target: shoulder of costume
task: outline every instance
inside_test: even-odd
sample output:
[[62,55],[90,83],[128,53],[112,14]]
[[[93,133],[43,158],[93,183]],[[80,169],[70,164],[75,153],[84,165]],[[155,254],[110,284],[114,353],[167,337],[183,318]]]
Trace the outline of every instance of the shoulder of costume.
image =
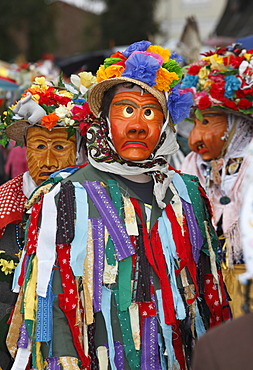
[[[25,201],[27,199],[23,192],[23,174],[21,174],[8,181],[0,186],[0,229],[2,229],[8,224],[12,222],[17,222],[21,221],[24,210]],[[6,211],[8,207],[8,214]]]

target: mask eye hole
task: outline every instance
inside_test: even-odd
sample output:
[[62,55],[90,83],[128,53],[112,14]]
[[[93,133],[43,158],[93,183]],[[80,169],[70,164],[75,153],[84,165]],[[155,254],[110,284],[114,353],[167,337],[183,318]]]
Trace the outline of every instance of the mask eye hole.
[[154,118],[154,111],[152,109],[148,108],[144,110],[144,115],[146,119],[151,120]]
[[133,107],[129,106],[127,106],[123,109],[123,113],[124,117],[130,117],[132,116],[134,111]]
[[60,150],[64,149],[63,145],[57,144],[57,146],[56,144],[54,148],[56,148],[54,149]]
[[46,146],[43,144],[39,144],[37,147],[37,149],[45,149]]
[[204,125],[206,125],[210,122],[206,119],[203,119],[202,124]]

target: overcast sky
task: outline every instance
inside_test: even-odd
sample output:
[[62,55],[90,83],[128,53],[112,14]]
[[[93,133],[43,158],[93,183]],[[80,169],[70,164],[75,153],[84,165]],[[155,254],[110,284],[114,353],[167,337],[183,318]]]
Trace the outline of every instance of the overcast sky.
[[76,6],[81,8],[81,9],[96,13],[96,14],[100,14],[105,9],[105,5],[103,1],[104,0],[61,0],[63,1],[70,4],[76,5]]

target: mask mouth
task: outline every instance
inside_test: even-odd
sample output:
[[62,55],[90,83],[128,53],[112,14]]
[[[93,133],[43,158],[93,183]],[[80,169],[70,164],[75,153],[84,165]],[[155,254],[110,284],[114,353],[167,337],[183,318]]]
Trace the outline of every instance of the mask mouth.
[[48,178],[52,173],[56,172],[54,171],[52,172],[43,172],[39,174],[39,177],[43,177],[47,176]]

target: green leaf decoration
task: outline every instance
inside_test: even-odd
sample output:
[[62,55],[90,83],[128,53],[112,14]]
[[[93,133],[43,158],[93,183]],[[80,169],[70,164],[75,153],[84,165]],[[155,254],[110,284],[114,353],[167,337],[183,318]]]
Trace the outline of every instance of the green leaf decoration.
[[202,122],[203,120],[203,116],[200,110],[200,109],[197,108],[195,111],[195,115],[198,120]]
[[122,59],[118,58],[106,58],[104,62],[104,67],[106,68],[115,63],[122,61]]

